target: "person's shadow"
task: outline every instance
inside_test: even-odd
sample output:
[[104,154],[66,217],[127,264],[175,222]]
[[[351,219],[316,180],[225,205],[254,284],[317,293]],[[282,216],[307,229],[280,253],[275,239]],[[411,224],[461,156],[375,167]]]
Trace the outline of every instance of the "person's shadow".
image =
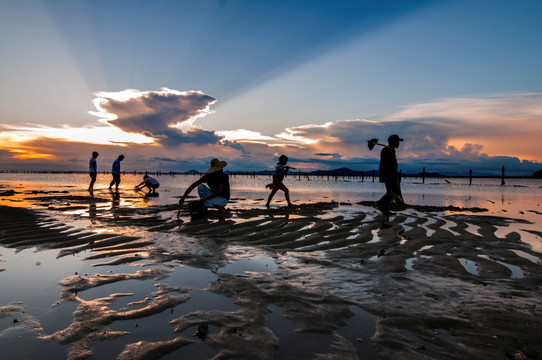
[[94,203],[90,203],[89,205],[88,216],[91,220],[95,219],[97,214],[96,204]]
[[111,203],[111,212],[112,214],[116,219],[118,216],[116,209],[117,210],[119,209],[120,201],[120,193],[117,191],[111,191],[112,198]]

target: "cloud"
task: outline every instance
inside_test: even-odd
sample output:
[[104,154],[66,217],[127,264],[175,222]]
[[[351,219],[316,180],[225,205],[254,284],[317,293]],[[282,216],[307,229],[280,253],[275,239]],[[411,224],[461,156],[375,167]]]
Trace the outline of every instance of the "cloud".
[[210,107],[217,99],[196,91],[181,92],[168,89],[157,91],[126,90],[121,92],[103,93],[95,101],[101,123],[78,128],[66,126],[57,127],[0,125],[1,161],[24,163],[51,169],[86,169],[89,155],[94,150],[100,151],[100,166],[111,161],[122,152],[127,156],[124,162],[126,170],[156,169],[178,171],[194,169],[203,170],[211,157],[221,157],[228,161],[230,171],[272,169],[280,154],[287,154],[293,166],[301,170],[330,169],[342,167],[366,171],[378,169],[380,146],[370,150],[367,145],[367,139],[377,138],[385,144],[389,135],[396,133],[405,139],[397,152],[401,169],[406,173],[419,173],[424,166],[428,172],[439,172],[452,175],[467,175],[470,168],[477,174],[499,174],[503,165],[508,175],[529,175],[542,168],[539,140],[542,129],[542,93],[501,95],[492,97],[439,99],[433,102],[409,105],[399,112],[378,118],[338,120],[325,123],[289,127],[272,136],[248,129],[215,131],[199,128],[194,122],[210,112]]
[[433,102],[409,105],[397,113],[375,119],[355,119],[334,121],[323,124],[311,124],[287,128],[274,136],[266,136],[256,133],[257,141],[240,137],[236,140],[248,148],[254,156],[261,155],[271,147],[281,147],[290,157],[310,167],[353,166],[357,171],[374,165],[379,156],[379,147],[370,151],[367,145],[367,139],[379,138],[381,143],[386,143],[389,135],[396,133],[405,139],[398,151],[401,164],[408,172],[419,172],[423,166],[432,167],[431,171],[438,171],[450,174],[457,172],[463,174],[472,168],[495,173],[504,165],[515,171],[528,174],[540,167],[541,156],[538,135],[542,133],[542,93],[526,93],[474,98],[459,98],[439,99]]
[[97,92],[93,103],[98,111],[90,112],[90,114],[100,117],[102,121],[126,132],[143,134],[154,139],[164,146],[174,146],[185,143],[217,143],[222,137],[211,131],[202,130],[194,125],[195,120],[212,112],[209,107],[217,101],[214,97],[205,94],[199,91],[180,91],[164,88],[159,91],[142,91],[131,89],[115,92]]

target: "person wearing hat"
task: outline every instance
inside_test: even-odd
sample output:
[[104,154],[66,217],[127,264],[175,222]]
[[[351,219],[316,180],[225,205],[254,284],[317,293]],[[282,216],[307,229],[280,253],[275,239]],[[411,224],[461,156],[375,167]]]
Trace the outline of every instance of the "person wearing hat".
[[388,138],[388,146],[382,147],[379,171],[379,180],[385,184],[386,192],[377,203],[379,209],[384,215],[388,216],[392,215],[389,209],[389,204],[394,200],[400,207],[404,207],[404,202],[401,194],[400,183],[400,175],[398,171],[398,165],[396,155],[396,150],[399,146],[401,141],[404,141],[398,135],[394,134]]
[[219,209],[220,212],[225,211],[225,207],[230,199],[230,193],[229,176],[223,172],[223,168],[227,166],[227,162],[214,158],[211,162],[206,174],[189,186],[179,201],[179,211],[182,206],[186,198],[194,188],[198,187],[198,192],[200,200],[205,208],[209,208],[213,207]]
[[89,162],[89,174],[91,179],[88,190],[91,194],[92,196],[93,191],[93,187],[95,183],[97,175],[97,162],[98,152],[94,151],[91,158]]

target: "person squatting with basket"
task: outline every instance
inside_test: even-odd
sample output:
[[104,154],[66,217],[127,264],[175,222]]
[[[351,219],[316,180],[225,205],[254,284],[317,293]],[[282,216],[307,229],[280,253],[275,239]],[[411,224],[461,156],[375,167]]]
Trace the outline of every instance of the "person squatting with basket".
[[221,161],[217,158],[213,158],[210,163],[207,173],[189,186],[179,201],[179,208],[178,215],[183,204],[186,198],[194,188],[198,187],[198,192],[200,199],[199,201],[205,209],[213,207],[217,209],[221,212],[225,212],[225,208],[230,198],[230,191],[229,176],[223,172],[223,168],[227,165],[227,161]]

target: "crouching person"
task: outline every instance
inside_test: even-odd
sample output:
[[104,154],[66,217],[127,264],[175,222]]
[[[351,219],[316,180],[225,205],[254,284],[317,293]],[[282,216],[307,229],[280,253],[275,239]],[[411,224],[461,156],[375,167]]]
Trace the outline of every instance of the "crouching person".
[[223,168],[228,164],[224,161],[220,161],[216,158],[211,160],[210,166],[206,174],[190,185],[182,196],[179,201],[179,212],[186,198],[193,189],[197,187],[199,196],[204,208],[215,208],[222,212],[224,212],[230,197],[230,193],[229,176],[223,172]]

